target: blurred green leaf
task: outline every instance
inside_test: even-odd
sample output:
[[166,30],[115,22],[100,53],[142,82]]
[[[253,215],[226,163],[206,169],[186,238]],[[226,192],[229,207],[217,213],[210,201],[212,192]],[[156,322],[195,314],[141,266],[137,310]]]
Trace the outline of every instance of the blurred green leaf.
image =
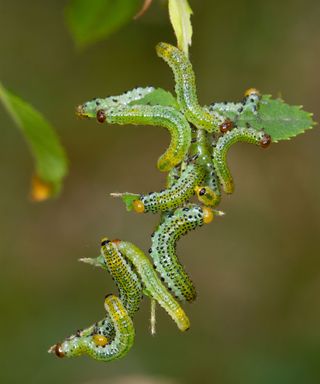
[[187,0],[169,0],[169,14],[170,20],[174,30],[177,40],[177,45],[188,57],[188,49],[191,45],[192,33],[192,26],[190,18],[192,14],[192,10]]
[[53,128],[40,113],[27,103],[4,88],[0,82],[0,99],[6,109],[23,134],[30,148],[35,161],[36,174],[33,180],[33,185],[32,196],[34,200],[40,201],[58,194],[61,188],[62,181],[67,172],[67,161],[65,153]]
[[93,0],[89,1],[85,0],[72,0],[66,8],[66,20],[74,40],[77,46],[83,47],[90,44],[107,37],[133,18],[141,5],[141,0]]
[[147,94],[146,96],[141,99],[134,101],[129,104],[134,105],[138,105],[136,104],[145,105],[155,105],[170,106],[174,108],[179,109],[179,106],[175,98],[170,92],[165,90],[161,88],[158,88],[153,91]]
[[273,141],[277,142],[281,140],[287,140],[300,134],[307,130],[312,128],[315,124],[312,118],[312,114],[302,110],[302,106],[293,106],[286,104],[282,99],[271,99],[271,95],[264,95],[262,98],[257,115],[251,112],[241,116],[238,122],[238,125],[245,125],[243,124],[248,123],[254,128],[258,130],[262,129],[271,136]]

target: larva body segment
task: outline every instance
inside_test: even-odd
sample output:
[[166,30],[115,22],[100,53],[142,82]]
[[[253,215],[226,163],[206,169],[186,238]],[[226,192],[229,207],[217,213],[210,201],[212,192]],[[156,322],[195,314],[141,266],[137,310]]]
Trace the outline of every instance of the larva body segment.
[[105,308],[112,323],[115,330],[115,336],[113,340],[109,340],[105,335],[105,320],[102,320],[82,331],[78,331],[78,333],[57,344],[50,348],[49,353],[55,353],[59,357],[74,357],[84,355],[88,355],[94,359],[108,362],[120,358],[127,354],[133,344],[135,333],[131,318],[119,298],[113,295],[110,295],[105,298]]
[[193,204],[189,204],[184,207],[176,209],[172,215],[168,215],[164,220],[157,228],[152,237],[152,246],[150,252],[152,258],[156,269],[168,286],[179,300],[193,302],[196,297],[196,292],[195,287],[176,256],[176,244],[180,237],[191,230],[203,225],[204,211],[200,206]]
[[[203,167],[195,164],[191,164],[187,166],[185,170],[181,172],[181,175],[170,188],[164,190],[159,192],[152,192],[146,195],[142,194],[137,199],[136,195],[125,193],[122,197],[126,204],[128,209],[131,210],[132,208],[138,212],[150,212],[154,213],[172,210],[180,206],[188,200],[194,195],[196,186],[203,182],[205,175],[205,171]],[[143,210],[138,210],[141,206],[143,203]]]
[[271,140],[269,135],[262,131],[258,131],[252,128],[236,128],[228,132],[223,136],[218,139],[217,144],[213,152],[213,164],[217,174],[225,192],[231,194],[234,190],[234,186],[233,179],[227,164],[226,158],[228,151],[232,145],[238,142],[245,142],[258,145],[262,147],[266,147],[270,144]]
[[195,76],[192,66],[189,60],[183,52],[177,48],[167,43],[161,42],[156,47],[156,51],[159,57],[161,57],[169,66],[173,72],[175,80],[175,89],[177,97],[177,100],[181,110],[189,121],[199,129],[204,129],[209,132],[218,132],[219,126],[223,123],[224,119],[218,112],[210,113],[200,106],[198,101],[196,89]]
[[[210,140],[209,135],[206,131],[202,130],[198,130],[192,133],[192,142],[189,150],[191,158],[195,158],[195,162],[201,166],[202,166],[206,173],[206,177],[204,179],[203,185],[199,184],[196,190],[197,196],[200,202],[213,207],[219,204],[221,197],[220,185],[212,162],[212,145]],[[208,198],[205,196],[198,193],[203,187],[205,187],[207,196],[211,196]]]
[[101,243],[101,255],[106,266],[109,272],[115,281],[118,288],[121,301],[129,314],[132,317],[139,308],[142,297],[142,286],[139,277],[130,263],[122,255],[111,241],[107,239],[103,239]]
[[172,296],[160,280],[146,255],[137,247],[133,244],[128,242],[118,240],[114,241],[115,245],[124,256],[129,259],[136,269],[145,287],[145,292],[152,298],[156,300],[161,307],[165,309],[170,316],[176,323],[181,332],[187,330],[190,326],[189,319],[177,301]]
[[113,96],[109,96],[105,98],[95,98],[79,106],[77,110],[78,113],[81,117],[81,110],[94,111],[101,109],[105,110],[109,108],[114,108],[124,106],[126,106],[135,101],[141,100],[156,89],[153,87],[138,87],[119,95]]
[[[181,162],[186,154],[189,148],[191,140],[191,130],[189,124],[183,115],[174,108],[170,107],[155,105],[156,106],[142,105],[128,106],[112,107],[104,109],[92,105],[86,103],[78,108],[79,114],[82,116],[96,118],[101,122],[107,122],[111,124],[116,124],[123,125],[127,124],[160,126],[165,128],[171,133],[171,141],[169,146],[165,153],[158,159],[157,165],[159,170],[164,172],[169,170]],[[104,101],[101,98],[101,103]]]

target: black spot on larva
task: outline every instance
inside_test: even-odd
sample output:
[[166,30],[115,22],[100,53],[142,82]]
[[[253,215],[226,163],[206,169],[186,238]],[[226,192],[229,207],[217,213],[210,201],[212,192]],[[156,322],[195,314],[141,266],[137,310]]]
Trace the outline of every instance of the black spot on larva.
[[101,246],[104,246],[108,244],[109,242],[110,244],[110,240],[106,239],[103,239],[101,242]]

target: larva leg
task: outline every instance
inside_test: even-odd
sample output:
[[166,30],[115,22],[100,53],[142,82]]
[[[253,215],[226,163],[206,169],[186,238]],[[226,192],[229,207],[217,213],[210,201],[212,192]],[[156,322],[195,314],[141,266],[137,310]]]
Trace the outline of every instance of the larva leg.
[[209,132],[219,131],[219,126],[224,123],[224,118],[217,112],[208,113],[206,110],[199,105],[196,92],[195,75],[191,63],[184,53],[177,48],[164,42],[157,44],[156,49],[158,56],[162,58],[170,67],[174,73],[175,81],[175,88],[177,96],[177,100],[182,111],[190,122],[195,125],[199,129],[204,129]]
[[181,237],[191,230],[203,225],[203,223],[209,223],[213,218],[213,212],[210,208],[189,204],[183,208],[178,208],[172,215],[165,218],[164,222],[159,225],[152,237],[152,246],[150,250],[150,254],[154,261],[154,266],[162,278],[178,299],[182,301],[186,300],[190,302],[196,298],[196,292],[193,284],[189,277],[180,263],[176,255],[176,243]]
[[212,145],[210,141],[209,136],[207,132],[203,130],[198,130],[192,133],[192,143],[190,149],[190,153],[191,159],[195,159],[195,162],[201,166],[206,171],[206,176],[202,185],[198,185],[195,189],[199,201],[205,205],[213,207],[219,204],[221,198],[221,194],[220,187],[212,161]]
[[105,335],[105,320],[101,320],[94,325],[83,331],[79,331],[76,335],[71,336],[64,341],[53,346],[49,350],[50,353],[54,353],[59,357],[73,357],[83,355],[88,355],[97,360],[106,361],[111,361],[122,357],[127,354],[133,344],[135,332],[131,318],[122,303],[120,299],[112,295],[105,297],[105,308],[113,324],[115,331],[115,337],[111,342]]
[[159,159],[157,165],[160,171],[168,171],[182,161],[186,154],[189,148],[191,140],[191,130],[189,124],[182,114],[173,107],[140,105],[130,106],[123,106],[115,108],[102,108],[103,99],[97,99],[101,101],[101,105],[97,106],[92,104],[92,102],[86,103],[78,107],[78,114],[85,117],[96,118],[101,123],[106,122],[113,124],[126,125],[124,124],[144,125],[161,126],[167,129],[171,135],[171,142],[168,149]]
[[264,148],[268,146],[271,142],[271,137],[267,134],[262,131],[258,131],[252,128],[236,128],[228,132],[223,136],[218,139],[216,147],[213,151],[213,161],[214,167],[225,192],[231,194],[234,190],[234,185],[232,177],[226,161],[227,152],[232,145],[238,142],[245,142],[254,144],[259,145]]
[[176,300],[175,300],[162,283],[154,270],[147,256],[137,247],[133,244],[128,242],[117,240],[113,240],[114,244],[125,257],[129,259],[136,269],[145,287],[145,291],[149,296],[157,301],[159,305],[165,309],[166,311],[176,323],[178,327],[181,331],[185,331],[191,326],[188,318],[183,310]]
[[162,212],[172,210],[180,206],[188,200],[194,195],[196,186],[200,184],[204,180],[205,172],[204,168],[195,164],[190,164],[181,174],[180,176],[171,187],[160,192],[152,192],[146,195],[142,194],[139,196],[125,192],[121,197],[126,204],[128,210],[134,209],[137,213],[145,212],[145,213],[149,212],[156,213],[160,211]]

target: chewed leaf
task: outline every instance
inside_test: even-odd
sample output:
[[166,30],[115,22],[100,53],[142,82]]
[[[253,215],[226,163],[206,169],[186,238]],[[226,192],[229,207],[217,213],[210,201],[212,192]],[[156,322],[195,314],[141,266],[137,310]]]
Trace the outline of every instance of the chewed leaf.
[[165,90],[161,88],[158,88],[151,92],[141,99],[130,103],[132,105],[142,104],[143,105],[153,105],[170,106],[174,108],[179,109],[178,103],[177,102],[175,98],[169,91],[165,91]]
[[93,0],[89,1],[85,0],[72,0],[66,9],[66,20],[76,44],[82,47],[90,44],[107,37],[133,18],[138,11],[141,4],[141,0]]
[[192,12],[191,8],[187,0],[169,0],[169,12],[170,20],[174,30],[177,40],[177,44],[178,48],[184,52],[188,57],[188,49],[191,44],[192,34],[192,25],[190,19]]
[[277,142],[281,140],[287,140],[298,135],[311,128],[315,125],[311,114],[303,110],[301,106],[290,106],[280,99],[272,99],[270,95],[264,95],[261,100],[257,115],[249,111],[246,115],[241,115],[238,121],[239,126],[249,123],[251,127],[258,130],[262,129],[272,137],[273,142]]
[[10,115],[20,129],[28,143],[35,161],[36,174],[33,178],[32,187],[32,198],[36,201],[42,201],[57,194],[61,190],[62,181],[67,172],[67,161],[65,153],[53,128],[40,113],[27,103],[7,90],[0,84],[0,99],[3,104]]
[[116,197],[121,197],[126,207],[127,211],[132,211],[133,207],[133,202],[137,200],[138,200],[140,195],[126,192],[124,193],[111,193],[111,196]]

